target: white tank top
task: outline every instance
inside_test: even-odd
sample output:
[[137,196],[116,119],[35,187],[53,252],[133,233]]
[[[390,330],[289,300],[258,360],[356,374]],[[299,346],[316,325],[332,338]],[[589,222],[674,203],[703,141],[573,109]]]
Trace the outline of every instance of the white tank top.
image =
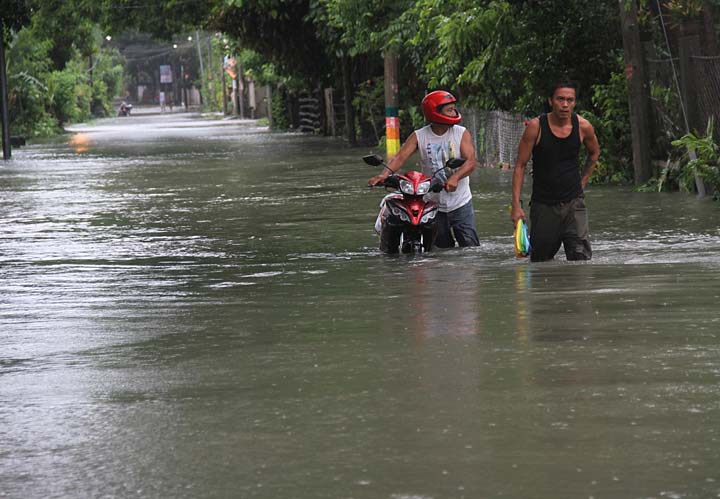
[[[420,161],[423,172],[427,175],[432,175],[443,168],[448,159],[461,157],[460,150],[461,140],[466,128],[459,125],[453,125],[441,136],[437,135],[432,131],[431,126],[428,125],[414,132],[417,136]],[[426,195],[438,203],[440,212],[451,212],[471,201],[472,197],[469,185],[469,176],[460,179],[456,192],[451,193],[444,190],[439,193],[433,193]],[[442,172],[437,174],[438,179],[446,180],[446,175]]]

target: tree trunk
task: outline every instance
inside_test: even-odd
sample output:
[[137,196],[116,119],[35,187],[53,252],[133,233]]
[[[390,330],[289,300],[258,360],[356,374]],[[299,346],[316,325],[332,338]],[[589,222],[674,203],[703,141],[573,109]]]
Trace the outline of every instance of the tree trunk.
[[634,178],[635,185],[641,185],[647,182],[652,176],[652,168],[650,151],[649,122],[649,93],[645,80],[644,62],[637,19],[637,0],[619,0],[620,15],[622,28],[624,56],[625,60],[625,72],[628,83],[631,131],[632,135]]
[[356,145],[356,140],[355,121],[354,110],[352,104],[353,95],[352,74],[352,70],[351,59],[345,55],[342,59],[343,92],[344,96],[345,126],[345,132],[346,138],[351,145]]
[[0,30],[0,117],[0,123],[2,127],[3,160],[7,160],[11,159],[10,129],[9,120],[7,81],[5,55],[5,45],[2,30]]

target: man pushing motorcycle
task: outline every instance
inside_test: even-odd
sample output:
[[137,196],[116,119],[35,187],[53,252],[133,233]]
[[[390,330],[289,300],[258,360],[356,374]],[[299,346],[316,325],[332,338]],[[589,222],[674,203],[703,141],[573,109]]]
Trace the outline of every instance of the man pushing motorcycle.
[[[457,243],[461,247],[476,246],[480,244],[475,225],[474,211],[469,183],[469,175],[474,171],[476,164],[474,146],[470,135],[466,128],[459,125],[462,117],[456,107],[457,99],[447,91],[437,90],[426,95],[422,101],[422,108],[425,119],[429,124],[411,134],[395,156],[388,163],[388,168],[368,181],[369,185],[374,186],[381,183],[392,173],[396,173],[414,152],[418,151],[423,172],[427,175],[440,177],[445,183],[445,189],[438,193],[426,194],[438,203],[434,245],[440,248],[452,248]],[[465,162],[448,177],[444,169],[447,159],[464,158]],[[382,233],[381,243],[389,238],[392,234]],[[383,232],[390,231],[393,227],[386,227]]]

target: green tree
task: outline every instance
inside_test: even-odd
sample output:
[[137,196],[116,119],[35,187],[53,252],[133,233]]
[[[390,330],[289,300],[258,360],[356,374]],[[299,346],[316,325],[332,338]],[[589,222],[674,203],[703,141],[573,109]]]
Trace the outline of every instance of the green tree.
[[308,17],[314,25],[319,38],[329,49],[331,53],[354,56],[373,53],[379,54],[388,47],[397,48],[410,33],[410,26],[403,22],[402,15],[414,5],[414,0],[311,0]]
[[150,33],[156,38],[162,40],[171,40],[176,34],[206,28],[212,20],[232,0],[114,0],[71,0],[97,6],[91,16],[105,31],[114,35],[129,30]]
[[49,112],[50,104],[47,93],[47,85],[46,76],[49,72],[51,64],[49,56],[51,41],[37,41],[33,36],[31,30],[26,28],[16,33],[9,47],[7,58],[9,113],[10,122],[13,133],[29,136],[42,135],[48,135],[57,131],[57,122]]
[[632,149],[628,99],[628,87],[623,67],[622,58],[618,55],[617,69],[611,76],[608,82],[595,84],[592,89],[592,99],[593,111],[587,111],[583,114],[594,126],[601,149],[600,160],[593,175],[593,181],[599,181],[615,183],[630,183],[633,178]]
[[[72,46],[68,52],[70,58],[62,62],[62,68],[57,68],[57,61],[53,59],[53,48],[56,41],[45,35],[46,24],[40,21],[36,13],[30,24],[19,30],[13,37],[8,54],[9,105],[11,122],[15,131],[28,136],[48,135],[57,131],[62,124],[88,119],[93,107],[100,113],[106,114],[112,111],[110,101],[119,90],[123,77],[122,60],[114,50],[96,48],[92,58],[86,57],[79,49]],[[85,45],[99,47],[100,32],[95,26],[92,31],[93,42],[84,41]]]
[[589,91],[593,84],[606,82],[614,65],[613,50],[620,46],[619,27],[615,5],[587,0],[572,2],[551,1],[463,0],[419,0],[405,15],[409,23],[417,26],[416,34],[405,43],[422,69],[421,76],[432,87],[456,88],[461,95],[482,107],[529,112],[537,112],[543,107],[547,88],[553,81],[567,75],[579,80],[583,89]]
[[303,76],[310,81],[319,81],[331,67],[325,48],[316,34],[316,28],[308,17],[309,11],[309,0],[226,0],[226,4],[215,12],[213,20],[210,24],[211,28],[229,34],[239,42],[241,47],[251,49],[276,66],[283,74]]
[[3,0],[3,4],[0,10],[0,43],[7,44],[12,32],[17,31],[30,22],[32,10],[32,0]]

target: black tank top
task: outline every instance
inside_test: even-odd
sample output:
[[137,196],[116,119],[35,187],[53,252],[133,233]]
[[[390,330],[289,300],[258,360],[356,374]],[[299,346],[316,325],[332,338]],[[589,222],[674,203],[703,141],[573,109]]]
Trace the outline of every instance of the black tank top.
[[580,146],[579,121],[576,114],[571,114],[572,130],[569,136],[565,138],[558,138],[552,132],[549,125],[547,113],[539,117],[541,134],[539,142],[533,147],[533,188],[531,200],[546,204],[558,204],[572,200],[582,194],[581,177],[579,169],[579,156]]

